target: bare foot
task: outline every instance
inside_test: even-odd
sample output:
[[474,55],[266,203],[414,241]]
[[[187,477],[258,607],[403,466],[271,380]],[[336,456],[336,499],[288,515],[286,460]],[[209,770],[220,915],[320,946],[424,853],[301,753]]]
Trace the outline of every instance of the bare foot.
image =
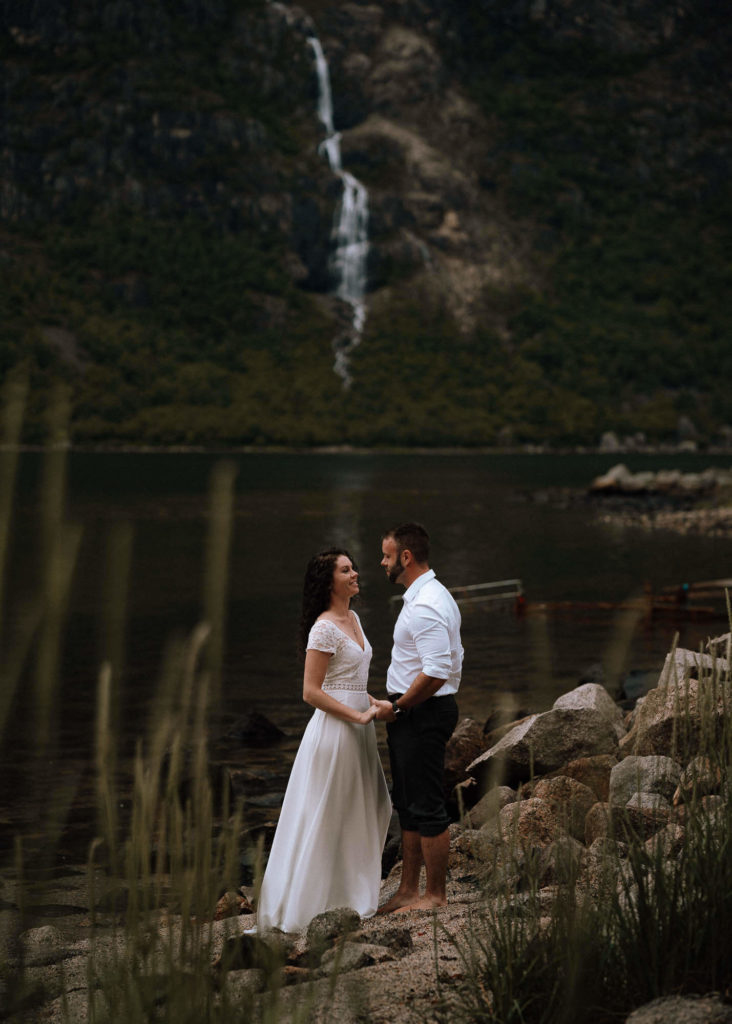
[[447,900],[444,898],[436,897],[425,894],[425,895],[416,899],[409,903],[402,903],[395,909],[397,913],[407,913],[413,911],[431,911],[447,905]]
[[386,903],[377,910],[377,915],[382,915],[396,911],[408,906],[414,901],[419,898],[417,893],[403,893],[398,890]]

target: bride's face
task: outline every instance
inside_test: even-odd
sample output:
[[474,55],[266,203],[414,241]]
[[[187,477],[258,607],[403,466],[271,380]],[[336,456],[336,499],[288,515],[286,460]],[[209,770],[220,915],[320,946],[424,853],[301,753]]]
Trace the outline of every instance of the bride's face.
[[344,555],[339,555],[334,566],[331,594],[332,598],[344,598],[349,600],[359,592],[358,573],[354,568],[349,558]]

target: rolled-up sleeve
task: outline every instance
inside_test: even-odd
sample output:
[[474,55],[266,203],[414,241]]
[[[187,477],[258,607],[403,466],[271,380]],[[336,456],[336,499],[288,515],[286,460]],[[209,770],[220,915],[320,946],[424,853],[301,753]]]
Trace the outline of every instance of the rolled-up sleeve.
[[422,672],[435,679],[447,680],[451,673],[452,664],[450,638],[448,626],[444,618],[433,608],[427,605],[416,605],[413,610],[410,625],[422,667]]

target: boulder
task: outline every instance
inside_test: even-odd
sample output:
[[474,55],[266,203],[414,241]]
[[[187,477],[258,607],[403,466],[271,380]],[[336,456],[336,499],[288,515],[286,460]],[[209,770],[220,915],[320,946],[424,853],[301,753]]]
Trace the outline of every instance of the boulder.
[[549,846],[542,849],[539,858],[539,885],[543,887],[555,885],[571,884],[580,874],[586,853],[584,846],[571,836],[563,836],[552,842]]
[[218,901],[214,913],[214,920],[222,920],[226,918],[253,913],[253,909],[247,898],[240,893],[230,891],[223,894]]
[[610,776],[609,802],[614,806],[625,807],[632,798],[639,793],[660,795],[666,802],[671,800],[678,785],[681,775],[680,766],[672,759],[663,755],[641,756],[630,755],[614,766]]
[[545,801],[569,834],[575,839],[583,842],[585,837],[585,821],[587,814],[597,801],[595,793],[588,787],[577,781],[566,776],[558,776],[541,780],[533,787],[533,797]]
[[671,822],[648,839],[645,843],[645,848],[650,856],[659,855],[667,860],[678,857],[684,848],[686,833],[683,826],[675,822]]
[[466,717],[460,721],[447,744],[445,755],[445,790],[449,794],[455,786],[466,779],[467,774],[466,770],[468,765],[478,757],[486,748],[483,727],[471,718]]
[[582,783],[594,792],[597,800],[606,802],[609,797],[609,785],[612,768],[618,763],[616,755],[612,754],[603,754],[573,760],[561,769],[561,774]]
[[344,973],[360,969],[367,966],[394,960],[395,958],[392,952],[382,945],[348,941],[338,944],[324,953],[321,962],[321,969],[325,975],[333,972]]
[[[658,686],[649,692],[637,706],[632,716],[630,730],[620,742],[620,756],[654,754],[690,757],[699,752],[702,733],[709,742],[723,728],[726,710],[730,703],[730,684],[728,676],[722,676],[717,683],[705,675],[701,659],[710,657],[677,651],[676,656],[668,655]],[[702,670],[702,679],[692,678],[692,672],[697,671]]]
[[470,828],[479,829],[488,822],[495,819],[504,806],[517,800],[517,792],[506,786],[499,786],[493,788],[487,793],[466,813],[465,818],[466,825]]
[[616,891],[616,880],[620,866],[627,852],[626,847],[610,837],[604,836],[595,839],[585,851],[580,864],[579,885],[596,901],[602,900]]
[[484,852],[484,841],[485,837],[482,831],[476,828],[461,828],[453,823],[450,827],[450,839],[449,868],[451,876],[459,878],[473,877],[476,872],[476,861],[482,860]]
[[614,724],[604,715],[593,708],[563,708],[559,707],[538,715],[533,715],[516,726],[497,743],[468,766],[468,771],[476,777],[480,783],[491,782],[512,785],[552,771],[579,757],[613,753],[618,750],[618,740]]
[[24,960],[27,965],[42,966],[56,961],[64,956],[64,941],[62,933],[52,925],[42,925],[23,932],[20,937],[20,944],[23,952]]
[[633,1011],[626,1019],[626,1024],[732,1024],[732,1005],[724,1001],[720,995],[714,993],[705,995],[667,996],[658,998]]
[[722,781],[721,769],[718,764],[713,764],[710,758],[706,756],[698,755],[681,772],[678,785],[673,795],[673,805],[677,807],[680,803],[688,801],[695,797],[701,797],[718,792]]
[[595,843],[602,840],[612,839],[611,833],[610,804],[605,802],[597,802],[588,812],[585,821],[585,846],[590,847]]
[[623,486],[633,477],[626,465],[621,463],[614,466],[604,474],[595,478],[589,487],[592,492],[598,492],[613,493],[623,489]]
[[601,436],[599,444],[599,450],[603,453],[616,453],[622,451],[622,446],[618,437],[613,431],[606,431]]
[[615,811],[613,817],[614,838],[622,840],[628,837],[637,837],[643,840],[647,839],[655,835],[669,824],[672,812],[670,806],[665,806],[661,800],[651,801],[652,806],[644,806],[642,802],[636,804],[630,803],[620,812]]
[[272,931],[264,935],[247,933],[229,937],[224,943],[220,957],[213,964],[214,971],[223,974],[233,971],[263,970],[269,976],[281,968],[291,950],[292,940],[280,933]]
[[361,921],[359,914],[351,908],[345,907],[327,911],[316,916],[310,923],[307,930],[307,942],[309,947],[323,946],[338,938],[360,929]]
[[728,654],[732,643],[732,633],[728,633],[709,639],[706,644],[707,652],[713,656],[728,658]]
[[667,826],[671,817],[671,809],[656,805],[652,807],[634,806],[614,808],[609,804],[597,802],[589,811],[585,820],[585,845],[589,846],[598,839],[612,839],[622,842],[635,837],[645,840],[656,834]]
[[641,792],[637,792],[630,798],[625,806],[627,810],[633,810],[670,811],[670,803],[664,797],[657,793]]
[[558,709],[570,709],[574,710],[593,709],[605,717],[612,724],[619,741],[626,733],[622,712],[603,685],[593,682],[587,682],[560,696],[554,703],[553,708]]
[[[535,798],[528,798],[505,806],[499,813],[497,823],[497,831],[503,841],[511,844],[516,843],[524,849],[548,846],[564,832],[562,825],[556,813],[546,801]],[[480,832],[493,832],[496,828],[496,824],[488,823]]]
[[256,968],[249,969],[233,970],[226,975],[224,986],[229,1000],[238,1004],[255,994],[260,992],[265,988],[267,981],[266,971]]
[[658,684],[660,686],[679,680],[690,678],[701,678],[715,671],[725,676],[729,675],[729,663],[725,658],[677,647],[666,656]]

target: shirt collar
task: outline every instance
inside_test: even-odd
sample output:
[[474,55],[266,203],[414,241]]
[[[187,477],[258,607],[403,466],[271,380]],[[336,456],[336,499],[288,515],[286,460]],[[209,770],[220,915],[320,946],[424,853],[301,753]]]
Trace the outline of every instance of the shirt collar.
[[405,604],[411,603],[416,597],[421,589],[426,583],[435,578],[435,574],[434,570],[430,569],[415,579],[412,584],[404,591],[403,600]]

